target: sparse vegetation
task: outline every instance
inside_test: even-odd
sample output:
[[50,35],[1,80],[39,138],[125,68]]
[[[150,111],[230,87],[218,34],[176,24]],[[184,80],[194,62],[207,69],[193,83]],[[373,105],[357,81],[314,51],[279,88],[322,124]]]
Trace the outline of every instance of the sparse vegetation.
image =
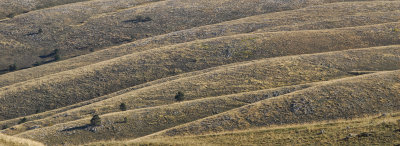
[[2,127],[2,131],[3,130],[8,128],[8,125],[3,125]]
[[119,106],[121,111],[126,111],[127,109],[127,108],[125,103],[121,103],[120,106]]
[[55,55],[54,56],[54,61],[59,61],[60,60],[60,56],[61,55],[57,54]]
[[14,143],[26,138],[41,142],[47,145],[82,145],[100,141],[99,145],[285,145],[296,143],[300,145],[400,145],[400,106],[400,63],[400,16],[400,1],[351,1],[327,0],[282,1],[238,0],[209,1],[205,0],[37,0],[4,0],[0,5],[0,121],[0,133],[13,136],[0,136],[0,145],[22,145],[36,142]]
[[180,91],[175,95],[175,100],[177,101],[181,101],[185,100],[184,93]]
[[90,121],[90,125],[93,126],[101,126],[101,119],[98,115],[94,115]]
[[17,70],[17,67],[15,63],[11,65],[9,65],[8,71],[12,72],[13,71]]
[[18,124],[21,124],[26,122],[27,120],[27,118],[25,117],[21,119],[18,121]]

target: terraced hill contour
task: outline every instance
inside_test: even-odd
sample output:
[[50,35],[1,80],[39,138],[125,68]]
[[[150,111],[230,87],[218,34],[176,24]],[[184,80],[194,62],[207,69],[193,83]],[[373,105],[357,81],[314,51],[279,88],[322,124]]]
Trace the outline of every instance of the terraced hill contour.
[[[312,1],[226,0],[222,1],[162,0],[143,0],[37,1],[0,2],[0,8],[11,7],[0,10],[0,63],[0,133],[9,135],[8,139],[26,138],[48,145],[88,145],[187,144],[261,144],[265,143],[286,144],[308,144],[316,141],[305,138],[320,139],[322,144],[400,144],[396,123],[398,119],[400,87],[400,22],[400,1],[355,1],[317,0]],[[100,115],[101,121],[100,127],[88,124],[93,115]],[[179,91],[184,93],[184,101],[176,101],[175,97]],[[338,131],[331,125],[336,125],[340,129],[350,125],[347,131]],[[361,120],[376,122],[372,125],[365,125]],[[274,137],[268,140],[253,137]],[[365,132],[366,126],[374,131]],[[298,136],[289,137],[294,131]],[[121,111],[121,103],[127,106]],[[258,127],[265,130],[251,130]],[[386,118],[389,122],[379,121]]]

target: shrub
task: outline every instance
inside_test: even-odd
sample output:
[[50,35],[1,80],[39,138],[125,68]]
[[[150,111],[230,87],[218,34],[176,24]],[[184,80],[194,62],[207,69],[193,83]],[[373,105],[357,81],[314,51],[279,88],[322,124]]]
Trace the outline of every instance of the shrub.
[[12,18],[16,15],[13,13],[8,14],[6,17],[8,18]]
[[121,103],[120,106],[120,110],[122,111],[126,111],[127,109],[126,104],[125,103]]
[[20,124],[25,123],[27,120],[25,116],[24,118],[20,119],[21,120],[17,123]]
[[59,49],[55,49],[53,52],[53,54],[58,54],[59,53]]
[[56,61],[60,60],[60,58],[59,54],[56,54],[54,57],[55,62]]
[[101,124],[101,119],[98,115],[94,115],[90,121],[90,125],[93,126],[100,126]]
[[127,117],[124,117],[124,119],[123,123],[127,123],[128,120]]
[[175,95],[175,100],[178,101],[183,101],[184,99],[184,93],[180,91]]
[[3,125],[2,127],[2,131],[3,130],[8,128],[8,125]]
[[39,66],[43,63],[37,61],[32,65],[35,66]]
[[11,65],[9,65],[9,69],[7,70],[12,71],[18,70],[17,69],[17,67],[15,63]]

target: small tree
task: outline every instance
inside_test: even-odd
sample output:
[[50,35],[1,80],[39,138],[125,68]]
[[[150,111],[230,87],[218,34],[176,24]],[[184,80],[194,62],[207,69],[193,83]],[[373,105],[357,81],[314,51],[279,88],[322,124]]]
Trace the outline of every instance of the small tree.
[[59,49],[55,49],[53,52],[54,54],[58,54],[59,53]]
[[17,69],[16,64],[15,63],[11,65],[9,65],[9,69],[7,70],[12,71],[18,70]]
[[55,54],[54,57],[55,62],[56,61],[60,60],[60,55],[59,54]]
[[100,126],[101,124],[101,120],[99,116],[98,115],[94,115],[90,121],[90,125],[93,126]]
[[27,120],[25,116],[24,118],[20,119],[21,120],[17,123],[20,124],[25,123]]
[[126,104],[125,103],[121,103],[120,106],[120,110],[122,111],[126,111],[127,109]]
[[175,100],[178,101],[183,101],[184,99],[184,93],[180,91],[175,95]]

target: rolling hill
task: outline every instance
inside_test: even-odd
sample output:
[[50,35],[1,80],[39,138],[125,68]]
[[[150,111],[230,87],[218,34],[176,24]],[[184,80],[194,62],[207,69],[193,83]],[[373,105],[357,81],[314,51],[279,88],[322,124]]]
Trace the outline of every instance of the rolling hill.
[[[256,145],[271,144],[278,145],[295,144],[306,145],[314,143],[340,145],[400,144],[399,126],[400,99],[400,1],[373,0],[369,1],[307,0],[274,1],[270,0],[222,0],[218,1],[198,0],[34,0],[7,1],[0,2],[0,71],[0,134],[0,145],[60,145]],[[98,114],[101,122],[93,124],[90,119]]]

